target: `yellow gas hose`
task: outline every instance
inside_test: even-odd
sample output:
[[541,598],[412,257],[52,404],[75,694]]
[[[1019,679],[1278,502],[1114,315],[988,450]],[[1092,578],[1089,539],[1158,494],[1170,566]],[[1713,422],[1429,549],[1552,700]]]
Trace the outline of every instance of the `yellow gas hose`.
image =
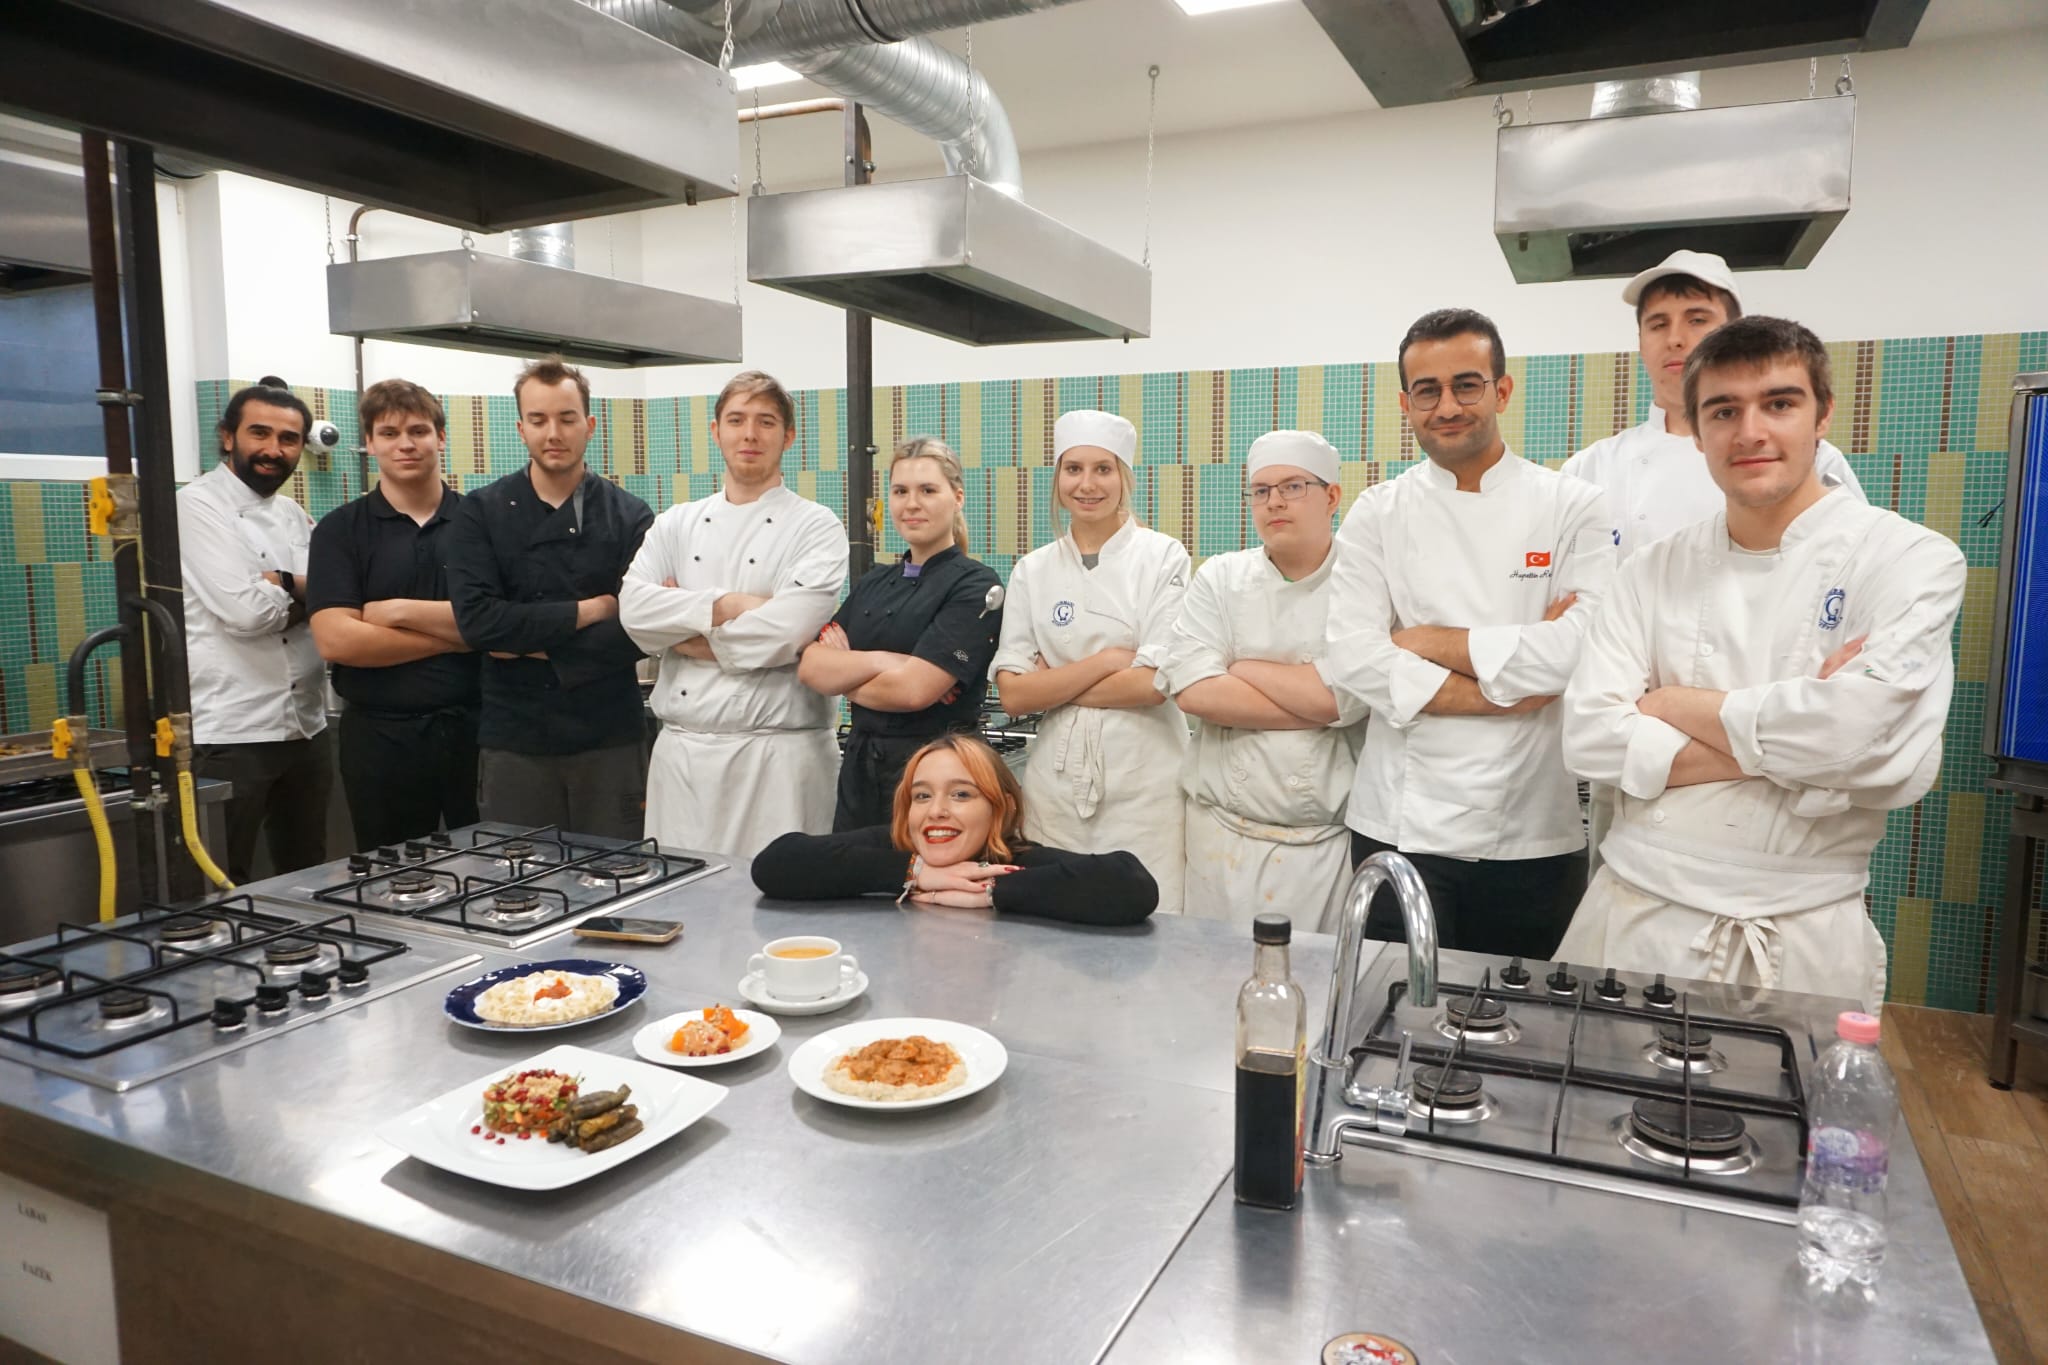
[[110,829],[99,792],[91,770],[86,767],[74,767],[74,777],[84,802],[96,845],[100,868],[98,915],[100,922],[109,922],[116,918],[116,882],[117,868]]
[[178,777],[183,833],[187,847],[194,861],[203,873],[219,888],[226,891],[234,891],[235,885],[211,859],[201,840],[197,822],[194,778],[188,764],[180,761],[178,768]]

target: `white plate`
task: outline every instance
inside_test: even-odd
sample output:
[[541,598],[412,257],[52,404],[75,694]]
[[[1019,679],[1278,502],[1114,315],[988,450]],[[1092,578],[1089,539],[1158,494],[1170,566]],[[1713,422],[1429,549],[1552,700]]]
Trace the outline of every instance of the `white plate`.
[[796,1016],[813,1015],[831,1012],[851,1003],[865,993],[870,983],[866,972],[857,970],[836,994],[814,1000],[800,1001],[785,1000],[768,993],[762,976],[758,973],[749,973],[736,986],[742,998],[764,1010],[772,1013]]
[[755,1055],[774,1045],[781,1035],[780,1025],[767,1015],[751,1010],[735,1010],[735,1017],[749,1026],[743,1045],[726,1053],[700,1057],[681,1054],[670,1050],[666,1044],[675,1031],[691,1020],[702,1020],[702,1007],[675,1014],[653,1022],[636,1032],[632,1041],[635,1050],[642,1058],[660,1065],[687,1068],[699,1068],[720,1065]]
[[[788,1071],[799,1089],[821,1100],[848,1107],[892,1111],[921,1109],[949,1103],[972,1095],[992,1084],[1007,1067],[1007,1052],[1001,1042],[983,1030],[949,1020],[925,1018],[896,1018],[863,1021],[842,1026],[806,1040],[792,1055]],[[883,1101],[851,1096],[832,1089],[824,1082],[824,1070],[839,1057],[879,1039],[908,1036],[918,1034],[953,1046],[967,1067],[967,1077],[963,1085],[939,1095],[907,1101]]]
[[[376,1136],[423,1162],[475,1179],[512,1188],[534,1190],[558,1188],[587,1179],[647,1151],[701,1119],[725,1097],[726,1087],[642,1062],[562,1044],[526,1060],[502,1066],[378,1126]],[[614,1147],[588,1154],[538,1137],[524,1141],[510,1136],[502,1146],[470,1131],[482,1121],[482,1091],[508,1074],[531,1069],[553,1070],[581,1077],[585,1093],[631,1085],[628,1103],[637,1105],[644,1132]]]

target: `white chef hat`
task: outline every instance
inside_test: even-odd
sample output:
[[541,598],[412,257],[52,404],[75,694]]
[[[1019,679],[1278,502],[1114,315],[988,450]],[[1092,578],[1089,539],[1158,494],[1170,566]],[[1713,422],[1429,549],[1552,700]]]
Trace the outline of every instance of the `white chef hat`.
[[1248,481],[1266,466],[1295,466],[1328,484],[1339,483],[1339,452],[1322,436],[1313,432],[1297,430],[1275,430],[1259,437],[1251,443],[1246,455],[1246,477]]
[[1717,254],[1683,250],[1672,252],[1662,263],[1636,274],[1624,286],[1621,296],[1624,304],[1635,305],[1647,287],[1658,280],[1674,276],[1688,276],[1729,292],[1740,308],[1742,301],[1734,275],[1724,258]]
[[1097,410],[1073,410],[1060,415],[1054,424],[1055,460],[1071,449],[1080,446],[1097,447],[1108,450],[1127,466],[1134,466],[1137,449],[1137,433],[1131,422],[1118,415]]

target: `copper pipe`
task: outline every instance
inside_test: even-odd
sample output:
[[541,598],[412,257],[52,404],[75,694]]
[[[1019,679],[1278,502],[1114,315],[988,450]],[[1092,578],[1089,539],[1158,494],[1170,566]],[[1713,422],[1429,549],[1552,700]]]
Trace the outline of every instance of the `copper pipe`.
[[738,121],[743,124],[747,123],[819,113],[843,113],[847,101],[837,98],[819,98],[750,108],[741,108],[738,113]]

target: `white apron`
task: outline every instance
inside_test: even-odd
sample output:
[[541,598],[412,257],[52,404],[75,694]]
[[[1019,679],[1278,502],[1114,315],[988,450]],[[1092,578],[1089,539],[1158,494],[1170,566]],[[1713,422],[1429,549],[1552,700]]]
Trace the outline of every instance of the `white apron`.
[[[1140,859],[1159,886],[1158,913],[1181,913],[1185,855],[1181,763],[1187,740],[1186,721],[1171,701],[1140,709],[1108,709],[1067,704],[1043,714],[1022,775],[1026,835],[1038,843],[1082,853],[1128,851]],[[1135,666],[1159,666],[1188,580],[1189,555],[1179,541],[1128,522],[1103,547],[1097,569],[1085,569],[1069,535],[1033,552],[1017,563],[1007,591],[1003,635],[991,672],[1029,672],[1035,655],[1054,668],[1075,662],[1108,647],[1136,650]]]
[[664,846],[751,857],[776,838],[792,831],[821,832],[831,829],[840,754],[832,731],[772,730],[741,734],[689,733],[665,726],[655,743],[647,779],[646,833]]
[[1715,913],[1679,905],[1639,889],[1605,867],[1595,876],[1556,953],[1557,960],[1615,967],[1621,970],[1854,999],[1873,1013],[1883,1002],[1887,979],[1887,950],[1859,895],[1818,908],[1774,913],[1748,903]]
[[1317,827],[1265,824],[1191,798],[1186,811],[1186,914],[1248,928],[1258,913],[1285,913],[1302,932],[1330,932],[1351,876],[1349,832],[1341,823]]

